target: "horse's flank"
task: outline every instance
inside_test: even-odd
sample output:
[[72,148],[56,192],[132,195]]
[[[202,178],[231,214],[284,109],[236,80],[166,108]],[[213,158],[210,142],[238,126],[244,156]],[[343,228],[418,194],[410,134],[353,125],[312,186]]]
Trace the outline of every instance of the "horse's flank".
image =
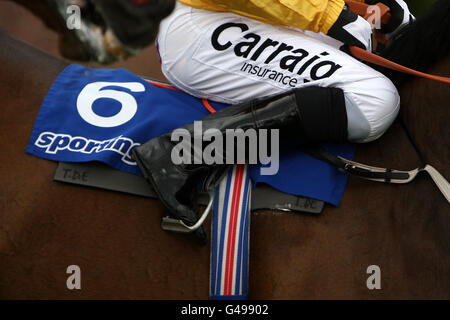
[[[164,210],[158,201],[105,191],[74,187],[52,181],[57,163],[32,157],[24,153],[39,107],[52,82],[67,64],[58,59],[49,56],[2,32],[0,52],[0,79],[2,104],[0,138],[2,149],[0,156],[1,179],[0,190],[0,298],[88,298],[160,298],[208,298],[209,248],[199,247],[184,237],[163,232],[160,228],[160,220]],[[66,268],[71,265],[79,265],[82,273],[82,290],[78,292],[66,289]]]
[[[51,181],[57,164],[23,153],[39,107],[53,80],[66,64],[42,53],[2,33],[0,52],[0,95],[2,102],[0,138],[1,151],[0,218],[0,298],[72,298],[77,299],[102,298],[191,299],[208,298],[209,246],[199,247],[182,236],[161,231],[159,224],[164,209],[157,201],[126,195],[56,183]],[[337,208],[328,207],[322,216],[317,217],[294,214],[253,214],[251,226],[250,275],[250,299],[352,298],[363,299],[450,298],[450,217],[448,205],[428,177],[423,176],[410,185],[400,186],[379,184],[351,178],[341,206]],[[403,115],[415,138],[433,166],[448,178],[448,129],[443,125],[448,117],[448,88],[430,81],[417,79],[406,84],[402,89]],[[417,166],[417,156],[399,125],[395,124],[380,140],[359,147],[356,160],[374,165],[409,169]],[[66,268],[71,265],[81,266],[82,289],[73,291],[66,288]],[[371,264],[381,267],[381,290],[369,290],[366,285],[367,269]],[[447,58],[426,71],[449,74],[450,62]]]

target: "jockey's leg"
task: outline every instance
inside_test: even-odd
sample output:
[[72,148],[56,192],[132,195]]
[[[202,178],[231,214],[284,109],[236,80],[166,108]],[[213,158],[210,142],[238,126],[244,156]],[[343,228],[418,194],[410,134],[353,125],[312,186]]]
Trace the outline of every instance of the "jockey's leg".
[[[246,131],[250,130],[258,136],[260,129],[278,129],[283,142],[293,144],[304,142],[343,142],[347,140],[347,119],[344,95],[342,89],[313,86],[304,88],[298,88],[270,97],[255,99],[234,105],[211,114],[201,119],[201,128],[199,132],[195,123],[186,125],[173,132],[183,139],[180,143],[174,142],[173,134],[169,133],[153,139],[140,146],[136,147],[133,151],[137,163],[146,180],[152,185],[159,198],[169,210],[173,216],[190,226],[194,225],[198,219],[195,211],[196,187],[216,169],[225,169],[224,164],[247,162],[253,154],[248,153],[241,159],[238,150],[251,150],[246,146],[238,145],[234,151],[222,145],[214,153],[213,159],[203,159],[206,150],[211,144],[197,146],[195,140],[200,138],[205,141],[211,141],[217,139],[217,135],[221,135],[220,141],[228,140],[229,129]],[[205,236],[203,229],[197,231],[196,238],[204,242]],[[313,103],[315,108],[309,108]],[[185,156],[189,157],[186,162]]]
[[[325,37],[326,43],[318,38],[322,37],[295,30],[271,26],[228,13],[217,13],[195,9],[178,4],[173,14],[162,23],[158,41],[164,74],[176,86],[193,95],[236,105],[202,118],[202,130],[216,129],[225,134],[226,129],[280,129],[280,136],[292,138],[296,141],[317,142],[370,141],[382,135],[396,117],[399,107],[399,96],[393,84],[381,74],[354,59],[330,44],[332,40]],[[158,193],[159,197],[174,216],[191,226],[196,220],[192,195],[201,178],[207,176],[215,166],[207,165],[175,165],[170,156],[174,146],[169,133],[134,149],[136,160],[142,172]],[[183,127],[193,137],[195,133],[193,123]]]
[[[181,89],[195,96],[233,104],[260,97],[276,94],[298,88],[313,86],[340,88],[344,94],[348,123],[348,140],[356,142],[367,142],[380,137],[392,123],[399,111],[400,100],[396,89],[388,78],[338,49],[339,44],[333,39],[321,34],[268,25],[230,13],[211,12],[177,4],[175,11],[163,21],[158,39],[163,71],[168,80]],[[315,109],[315,104],[304,107]],[[334,105],[334,101],[329,102]]]

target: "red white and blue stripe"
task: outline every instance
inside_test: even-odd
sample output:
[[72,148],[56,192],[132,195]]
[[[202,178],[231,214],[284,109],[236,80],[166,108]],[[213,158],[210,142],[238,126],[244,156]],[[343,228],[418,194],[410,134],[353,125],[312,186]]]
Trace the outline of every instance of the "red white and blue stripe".
[[246,165],[236,165],[228,170],[229,171],[217,188],[214,203],[214,207],[212,223],[212,232],[210,286],[210,295],[211,299],[247,299],[248,293],[249,238],[250,222],[251,181],[249,177]]

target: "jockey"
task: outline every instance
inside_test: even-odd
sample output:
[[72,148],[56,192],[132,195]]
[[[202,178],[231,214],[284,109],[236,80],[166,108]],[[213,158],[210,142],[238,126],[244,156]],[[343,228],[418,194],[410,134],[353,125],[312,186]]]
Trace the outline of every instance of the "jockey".
[[[399,112],[400,100],[397,90],[388,78],[352,57],[340,49],[350,45],[372,51],[372,26],[365,20],[348,9],[343,0],[179,0],[173,13],[161,23],[158,44],[163,73],[173,85],[194,96],[235,105],[218,112],[203,119],[203,129],[214,128],[221,130],[255,128],[280,129],[280,134],[307,143],[330,142],[370,142],[381,136],[393,122]],[[135,156],[141,170],[173,215],[190,225],[196,222],[196,215],[193,211],[191,194],[200,176],[205,176],[211,166],[193,166],[173,165],[170,156],[173,145],[169,134],[154,139],[135,149]],[[365,0],[370,3],[383,2],[390,7],[393,18],[381,31],[389,35],[408,24],[412,17],[404,0]],[[190,131],[193,125],[183,127]]]

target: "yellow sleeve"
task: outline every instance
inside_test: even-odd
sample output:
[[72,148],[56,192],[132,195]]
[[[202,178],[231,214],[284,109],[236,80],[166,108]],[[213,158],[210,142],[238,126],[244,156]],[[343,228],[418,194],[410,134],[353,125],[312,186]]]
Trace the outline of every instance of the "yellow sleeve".
[[[316,32],[322,32],[326,34],[331,27],[335,23],[343,8],[344,4],[344,0],[178,0],[183,3],[198,8],[208,10],[233,12],[234,13],[270,24],[288,26],[305,30],[310,30]],[[355,0],[353,1],[364,2],[364,0]]]

